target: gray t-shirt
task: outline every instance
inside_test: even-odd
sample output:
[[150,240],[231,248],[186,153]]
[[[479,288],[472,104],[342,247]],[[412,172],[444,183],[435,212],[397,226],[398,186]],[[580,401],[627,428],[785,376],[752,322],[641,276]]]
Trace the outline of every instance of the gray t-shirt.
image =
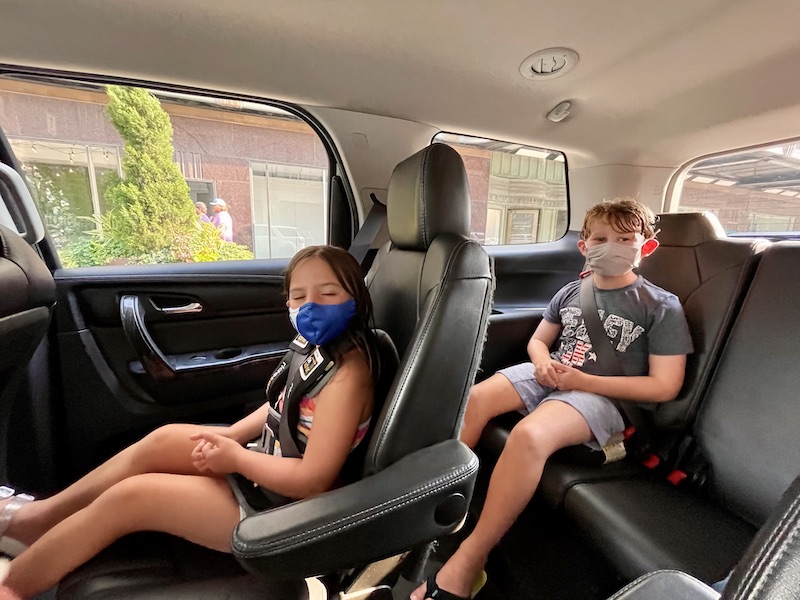
[[[624,373],[628,376],[647,375],[649,371],[648,360],[649,355],[679,355],[691,353],[693,349],[692,339],[679,299],[673,294],[653,284],[640,276],[635,282],[625,287],[611,290],[593,289],[601,322],[617,353]],[[577,280],[566,285],[555,294],[543,316],[548,321],[563,326],[557,348],[551,355],[554,359],[593,375],[602,375],[584,323],[579,299],[581,281]]]

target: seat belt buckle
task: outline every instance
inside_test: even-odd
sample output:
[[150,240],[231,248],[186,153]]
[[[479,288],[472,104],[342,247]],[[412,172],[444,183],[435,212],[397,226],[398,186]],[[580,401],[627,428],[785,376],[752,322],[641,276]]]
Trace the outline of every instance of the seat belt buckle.
[[681,484],[685,480],[688,478],[688,474],[680,469],[674,469],[666,478],[673,486],[677,486]]
[[661,460],[655,453],[651,453],[645,457],[642,461],[642,465],[647,468],[651,470],[655,469],[661,464]]

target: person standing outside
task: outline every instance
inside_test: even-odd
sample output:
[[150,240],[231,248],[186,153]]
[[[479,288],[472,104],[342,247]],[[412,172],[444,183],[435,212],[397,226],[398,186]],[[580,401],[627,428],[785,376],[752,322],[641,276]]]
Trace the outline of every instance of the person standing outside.
[[208,217],[207,212],[207,207],[205,203],[201,201],[197,201],[195,204],[196,213],[198,217],[198,220],[202,223],[207,223],[211,224],[212,220]]
[[214,216],[211,222],[219,231],[221,239],[227,242],[233,242],[233,223],[232,218],[228,211],[228,205],[222,198],[215,198],[210,204],[213,208]]

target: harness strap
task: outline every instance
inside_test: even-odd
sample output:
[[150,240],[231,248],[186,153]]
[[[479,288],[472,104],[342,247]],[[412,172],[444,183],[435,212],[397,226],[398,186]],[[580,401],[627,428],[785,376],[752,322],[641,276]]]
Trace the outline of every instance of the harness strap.
[[[337,351],[346,350],[353,343],[348,340],[340,343],[331,348],[315,347],[299,334],[293,341],[267,385],[267,391],[270,407],[259,449],[270,454],[293,458],[301,458],[305,450],[305,440],[299,438],[298,431],[300,405],[304,397],[316,395],[332,377],[337,369],[335,358]],[[260,488],[264,495],[276,506],[290,502],[292,499],[264,488]],[[277,408],[280,386],[274,384],[284,381],[283,406],[279,413]]]
[[[585,327],[592,343],[592,350],[596,352],[598,363],[602,366],[602,370],[610,376],[623,376],[624,372],[619,357],[613,349],[613,342],[608,336],[598,314],[598,309],[594,293],[593,277],[589,274],[582,278],[581,282],[579,299]],[[650,422],[650,415],[641,409],[633,402],[610,398],[632,428],[626,429],[625,440],[630,449],[635,449],[635,454],[640,455],[649,449],[652,426]]]

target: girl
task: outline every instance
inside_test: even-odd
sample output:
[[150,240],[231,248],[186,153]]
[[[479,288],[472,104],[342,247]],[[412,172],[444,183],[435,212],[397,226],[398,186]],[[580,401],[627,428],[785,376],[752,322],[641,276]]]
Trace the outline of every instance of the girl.
[[370,327],[372,306],[359,264],[345,251],[331,246],[312,246],[297,252],[286,270],[287,305],[293,324],[309,343],[333,356],[338,369],[312,399],[302,397],[297,431],[305,441],[305,451],[298,457],[284,457],[268,445],[264,452],[251,452],[242,445],[262,435],[271,408],[281,410],[284,394],[229,427],[174,424],[163,426],[106,462],[63,491],[45,500],[29,502],[12,498],[0,502],[0,533],[30,546],[9,563],[0,564],[0,581],[5,571],[5,582],[0,588],[0,600],[26,598],[51,588],[64,576],[122,536],[137,531],[162,531],[218,551],[229,552],[232,531],[243,515],[253,510],[234,495],[230,475],[239,474],[278,496],[303,499],[333,488],[347,457],[363,437],[371,417],[378,361],[375,339]]

